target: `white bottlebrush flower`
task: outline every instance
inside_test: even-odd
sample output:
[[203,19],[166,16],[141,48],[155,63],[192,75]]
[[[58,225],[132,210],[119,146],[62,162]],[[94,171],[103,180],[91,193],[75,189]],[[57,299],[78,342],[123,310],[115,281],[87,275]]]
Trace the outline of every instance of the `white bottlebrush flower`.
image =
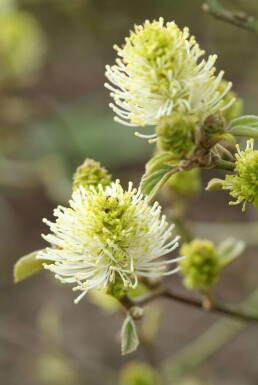
[[228,83],[226,88],[222,91],[218,88],[224,73],[223,70],[216,76],[214,64],[218,56],[210,55],[207,60],[199,60],[206,53],[200,49],[193,36],[190,36],[188,28],[180,30],[174,22],[165,23],[161,17],[158,21],[146,21],[143,25],[135,26],[135,31],[130,33],[130,37],[125,39],[125,45],[121,48],[114,45],[119,57],[115,65],[106,67],[106,75],[109,81],[105,86],[110,90],[115,103],[110,105],[118,117],[114,119],[123,124],[134,126],[156,125],[161,117],[170,115],[174,112],[192,114],[204,119],[208,116],[228,107],[234,102],[234,98],[222,106],[221,101],[233,84]]
[[129,183],[129,189],[124,191],[118,180],[110,186],[86,189],[82,186],[73,193],[69,208],[59,207],[53,211],[57,218],[55,223],[44,220],[49,226],[52,233],[43,236],[52,246],[39,253],[37,257],[53,261],[52,265],[46,263],[45,268],[51,270],[61,282],[75,284],[74,290],[82,290],[81,295],[77,298],[77,302],[86,294],[89,289],[106,287],[111,283],[121,281],[124,287],[136,288],[138,281],[138,276],[149,277],[157,277],[174,273],[178,271],[178,267],[167,272],[167,265],[182,259],[162,260],[157,259],[169,253],[177,247],[179,237],[171,238],[172,227],[167,224],[165,216],[161,214],[161,208],[157,202],[153,206],[148,205],[147,197],[143,197],[137,189],[133,189],[132,183]]

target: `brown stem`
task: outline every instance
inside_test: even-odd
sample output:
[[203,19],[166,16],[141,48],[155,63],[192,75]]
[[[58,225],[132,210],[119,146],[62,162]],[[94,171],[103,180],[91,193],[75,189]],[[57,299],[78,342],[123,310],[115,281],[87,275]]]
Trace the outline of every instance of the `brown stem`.
[[[153,300],[157,298],[164,298],[175,301],[179,303],[184,304],[195,308],[204,309],[201,301],[197,299],[186,296],[186,295],[175,293],[168,289],[163,287],[159,287],[158,289],[154,290],[147,294],[143,296],[134,299],[124,296],[119,302],[124,306],[126,310],[130,310],[131,306],[143,306],[147,304]],[[229,308],[225,305],[214,302],[213,307],[210,309],[208,311],[241,320],[247,322],[258,322],[258,316],[254,314],[248,314],[238,309]]]

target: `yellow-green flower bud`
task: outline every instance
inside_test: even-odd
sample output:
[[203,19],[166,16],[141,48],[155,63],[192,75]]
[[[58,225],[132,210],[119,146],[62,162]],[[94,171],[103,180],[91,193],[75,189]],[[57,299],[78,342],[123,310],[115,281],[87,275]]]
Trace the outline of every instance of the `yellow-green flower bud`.
[[86,159],[83,164],[79,166],[73,178],[73,189],[74,191],[81,186],[87,189],[91,186],[97,187],[99,184],[105,187],[111,184],[112,178],[105,168],[100,165],[100,163],[95,161],[91,159]]
[[191,242],[183,244],[180,250],[180,254],[185,256],[186,258],[180,261],[179,265],[181,269],[180,271],[183,277],[183,282],[186,287],[191,290],[204,290],[209,288],[216,283],[221,269],[219,258],[219,255],[214,244],[207,240],[196,239]]
[[196,124],[195,119],[189,116],[182,114],[178,113],[174,113],[173,116],[169,116],[161,118],[158,125],[156,129],[156,133],[158,138],[158,145],[162,150],[170,152],[177,158],[181,159],[191,156],[195,149],[195,136]]
[[243,207],[242,211],[245,211],[245,207],[247,203],[252,203],[256,207],[258,207],[258,151],[253,149],[254,140],[251,139],[247,141],[247,143],[245,151],[241,151],[239,145],[236,145],[237,153],[235,154],[236,160],[235,164],[236,168],[236,175],[226,175],[225,181],[222,187],[225,190],[230,190],[230,195],[235,198],[236,198],[236,202],[229,202],[230,205],[236,204],[243,203]]
[[184,196],[191,196],[197,194],[200,190],[201,185],[200,174],[200,169],[196,168],[193,169],[189,171],[183,171],[175,173],[169,180],[166,184],[171,188],[172,192],[174,192],[179,195]]

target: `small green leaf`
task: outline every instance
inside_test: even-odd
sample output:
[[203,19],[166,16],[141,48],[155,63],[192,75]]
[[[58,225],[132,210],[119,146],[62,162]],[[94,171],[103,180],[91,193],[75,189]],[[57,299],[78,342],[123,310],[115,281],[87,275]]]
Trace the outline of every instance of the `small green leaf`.
[[141,181],[140,188],[142,194],[147,195],[149,196],[149,200],[152,201],[153,199],[163,186],[166,182],[174,173],[178,171],[178,169],[176,166],[172,166],[167,164],[161,164],[151,170],[151,172],[147,171],[143,176]]
[[258,139],[258,116],[250,115],[246,115],[232,120],[229,124],[227,128],[227,131],[231,134],[235,136],[252,138],[254,139]]
[[159,166],[165,163],[169,164],[175,160],[171,152],[165,152],[163,151],[159,153],[151,158],[146,165],[146,172],[148,172],[148,173],[155,169]]
[[131,353],[136,350],[139,344],[139,340],[135,324],[132,318],[128,315],[125,320],[122,327],[121,336],[121,347],[122,355],[125,355]]
[[211,191],[222,190],[223,185],[224,181],[224,180],[218,178],[215,178],[211,179],[208,183],[207,187],[204,189],[207,191]]
[[237,241],[237,240],[233,238],[229,238],[221,243],[217,248],[219,255],[220,260],[220,264],[223,268],[235,260],[244,250],[245,249],[245,245],[244,241]]
[[14,279],[15,283],[17,283],[21,281],[38,272],[44,268],[42,263],[52,263],[52,261],[40,259],[36,259],[37,254],[40,250],[31,253],[25,256],[20,258],[16,263],[14,267]]

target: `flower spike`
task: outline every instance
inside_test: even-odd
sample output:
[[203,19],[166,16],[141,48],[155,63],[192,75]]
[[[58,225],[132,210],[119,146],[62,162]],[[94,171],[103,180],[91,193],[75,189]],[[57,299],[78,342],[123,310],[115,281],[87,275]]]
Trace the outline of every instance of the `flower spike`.
[[107,288],[109,284],[121,282],[124,287],[136,288],[138,281],[138,277],[157,277],[177,272],[178,268],[167,271],[168,265],[175,263],[179,259],[159,260],[159,258],[173,251],[178,245],[179,237],[171,238],[173,225],[169,226],[164,215],[161,215],[161,208],[157,202],[152,206],[148,206],[148,198],[143,196],[130,182],[127,192],[122,189],[119,180],[104,188],[100,184],[97,188],[86,189],[82,186],[73,193],[69,208],[59,207],[53,212],[57,219],[55,223],[44,220],[50,228],[52,233],[43,236],[51,245],[51,247],[39,253],[37,257],[54,262],[43,266],[56,274],[56,278],[65,283],[75,284],[74,290],[82,291],[81,295],[77,298],[76,303],[92,288]]

